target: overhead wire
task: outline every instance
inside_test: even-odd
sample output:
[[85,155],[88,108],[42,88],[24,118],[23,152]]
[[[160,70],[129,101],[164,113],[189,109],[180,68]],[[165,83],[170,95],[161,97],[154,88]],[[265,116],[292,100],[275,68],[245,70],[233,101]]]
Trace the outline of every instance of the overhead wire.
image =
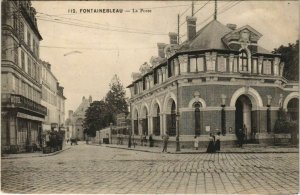
[[87,28],[94,29],[102,30],[107,31],[123,32],[126,33],[141,34],[158,35],[169,35],[166,33],[157,33],[149,32],[143,31],[145,32],[139,31],[131,31],[127,30],[113,29],[108,28],[100,27],[89,25],[87,25],[79,23],[64,21],[60,19],[50,19],[41,17],[37,17],[39,20],[51,22],[63,24],[74,26]]

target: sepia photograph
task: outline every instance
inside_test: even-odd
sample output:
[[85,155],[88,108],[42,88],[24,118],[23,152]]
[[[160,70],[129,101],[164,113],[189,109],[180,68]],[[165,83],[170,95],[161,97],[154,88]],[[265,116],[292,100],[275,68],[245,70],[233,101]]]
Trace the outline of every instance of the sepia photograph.
[[1,0],[1,193],[7,194],[299,194],[299,1],[200,0],[196,1],[103,1]]

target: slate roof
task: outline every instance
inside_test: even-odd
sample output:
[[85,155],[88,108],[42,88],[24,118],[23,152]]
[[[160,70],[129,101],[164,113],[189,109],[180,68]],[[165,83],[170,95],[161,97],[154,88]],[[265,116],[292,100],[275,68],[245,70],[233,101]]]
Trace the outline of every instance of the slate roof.
[[227,46],[223,43],[222,38],[223,37],[227,34],[231,32],[232,30],[218,21],[217,20],[213,20],[210,22],[202,28],[197,32],[195,37],[190,41],[186,41],[181,45],[183,45],[180,50],[182,51],[199,50],[219,49],[224,50],[228,50]]
[[[213,20],[203,27],[197,32],[195,37],[190,41],[187,40],[180,45],[179,51],[188,51],[205,50],[209,50],[213,49],[220,50],[230,50],[227,46],[222,40],[223,37],[228,34],[234,31],[225,25],[216,20]],[[257,53],[266,54],[272,54],[271,52],[265,49],[258,45],[257,50],[258,48]]]

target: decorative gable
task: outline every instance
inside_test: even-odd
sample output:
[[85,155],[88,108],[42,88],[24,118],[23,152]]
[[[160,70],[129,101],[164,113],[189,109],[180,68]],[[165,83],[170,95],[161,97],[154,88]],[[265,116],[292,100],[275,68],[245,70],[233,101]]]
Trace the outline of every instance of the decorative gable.
[[257,44],[258,40],[262,37],[262,34],[261,34],[249,25],[246,25],[231,32],[226,35],[222,38],[223,41],[230,49],[239,51],[237,50],[248,48],[251,52],[252,53],[256,53],[257,51]]

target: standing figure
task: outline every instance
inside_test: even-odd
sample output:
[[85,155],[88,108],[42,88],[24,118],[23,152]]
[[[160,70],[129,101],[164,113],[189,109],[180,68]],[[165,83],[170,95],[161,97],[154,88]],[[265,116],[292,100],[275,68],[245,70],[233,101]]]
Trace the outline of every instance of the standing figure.
[[216,139],[215,144],[215,149],[216,151],[220,151],[220,132],[218,132],[215,138]]
[[209,143],[207,149],[207,151],[205,152],[210,153],[214,153],[215,151],[215,138],[211,132],[209,138]]
[[247,143],[247,128],[245,124],[243,126],[243,143]]
[[240,147],[242,148],[242,146],[244,142],[244,134],[242,129],[239,129],[237,136],[238,136],[239,146]]
[[198,150],[199,144],[198,136],[195,136],[194,139],[194,146],[195,150]]
[[163,151],[161,152],[167,152],[167,148],[168,142],[169,137],[168,134],[164,134],[166,135],[163,135]]

